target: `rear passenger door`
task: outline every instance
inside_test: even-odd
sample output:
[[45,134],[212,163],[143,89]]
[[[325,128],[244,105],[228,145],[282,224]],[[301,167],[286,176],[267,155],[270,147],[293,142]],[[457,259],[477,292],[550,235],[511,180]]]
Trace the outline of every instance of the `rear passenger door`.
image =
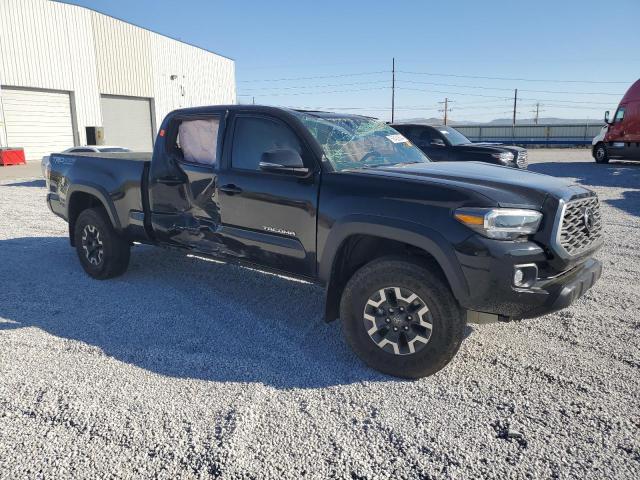
[[[315,276],[316,266],[316,221],[319,187],[319,169],[312,154],[291,125],[283,119],[268,115],[249,113],[237,113],[230,119],[231,125],[225,141],[225,166],[219,177],[219,196],[222,230],[228,254],[245,261],[281,271],[309,277]],[[297,171],[281,172],[264,169],[270,165],[270,152],[292,152],[304,164]]]
[[152,227],[157,238],[161,243],[185,247],[207,253],[224,255],[225,251],[220,231],[220,215],[218,199],[218,175],[220,168],[220,139],[224,121],[224,112],[197,115],[176,115],[163,129],[157,142],[149,176],[149,197]]

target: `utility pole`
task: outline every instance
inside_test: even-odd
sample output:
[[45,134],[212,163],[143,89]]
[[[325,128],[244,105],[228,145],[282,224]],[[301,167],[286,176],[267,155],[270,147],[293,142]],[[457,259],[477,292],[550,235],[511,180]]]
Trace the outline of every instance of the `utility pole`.
[[515,128],[516,123],[516,119],[517,99],[517,95],[518,91],[516,88],[514,94],[513,114],[512,126]]
[[253,96],[252,99],[252,104],[255,105],[255,96]]
[[531,112],[535,114],[534,121],[534,122],[537,126],[539,120],[540,106],[543,106],[538,101],[535,105],[535,110],[531,110]]
[[393,57],[392,60],[392,87],[391,108],[391,120],[392,124],[394,122],[395,104],[395,57]]
[[516,118],[517,104],[517,94],[518,90],[516,89],[515,88],[514,95],[513,113],[512,126],[512,137],[515,141]]
[[438,102],[439,104],[443,104],[444,106],[443,110],[439,110],[440,112],[444,112],[444,125],[448,125],[448,112],[452,110],[449,109],[449,103],[453,103],[452,102],[451,100],[450,102],[446,96],[444,102]]

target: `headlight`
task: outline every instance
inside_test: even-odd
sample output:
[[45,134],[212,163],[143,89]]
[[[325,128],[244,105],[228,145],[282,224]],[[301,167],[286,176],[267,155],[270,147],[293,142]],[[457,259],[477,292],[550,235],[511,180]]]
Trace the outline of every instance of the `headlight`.
[[509,163],[513,161],[514,157],[513,153],[509,152],[503,152],[499,153],[494,153],[490,155],[504,163]]
[[482,235],[490,238],[508,240],[517,238],[521,236],[536,233],[542,219],[542,213],[534,210],[502,208],[462,208],[456,210],[454,216],[457,220]]

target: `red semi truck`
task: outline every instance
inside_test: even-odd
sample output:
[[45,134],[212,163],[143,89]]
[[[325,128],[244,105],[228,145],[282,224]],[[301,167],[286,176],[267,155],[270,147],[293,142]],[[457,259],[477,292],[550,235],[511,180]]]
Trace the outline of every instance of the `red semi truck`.
[[609,117],[609,111],[605,111],[605,118],[606,126],[601,134],[594,138],[592,153],[597,163],[608,163],[610,159],[640,160],[640,80],[637,80],[628,90],[621,101],[612,120]]

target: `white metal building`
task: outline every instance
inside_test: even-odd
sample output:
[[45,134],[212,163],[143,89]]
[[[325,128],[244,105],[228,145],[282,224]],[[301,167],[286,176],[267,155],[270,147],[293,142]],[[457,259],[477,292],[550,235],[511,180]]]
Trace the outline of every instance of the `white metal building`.
[[104,127],[104,143],[123,146],[142,151],[150,151],[157,128],[166,114],[176,108],[201,105],[232,104],[236,102],[235,67],[233,60],[88,9],[51,0],[0,0],[0,146],[23,147],[28,160],[39,160],[43,155],[87,142],[87,127]]

